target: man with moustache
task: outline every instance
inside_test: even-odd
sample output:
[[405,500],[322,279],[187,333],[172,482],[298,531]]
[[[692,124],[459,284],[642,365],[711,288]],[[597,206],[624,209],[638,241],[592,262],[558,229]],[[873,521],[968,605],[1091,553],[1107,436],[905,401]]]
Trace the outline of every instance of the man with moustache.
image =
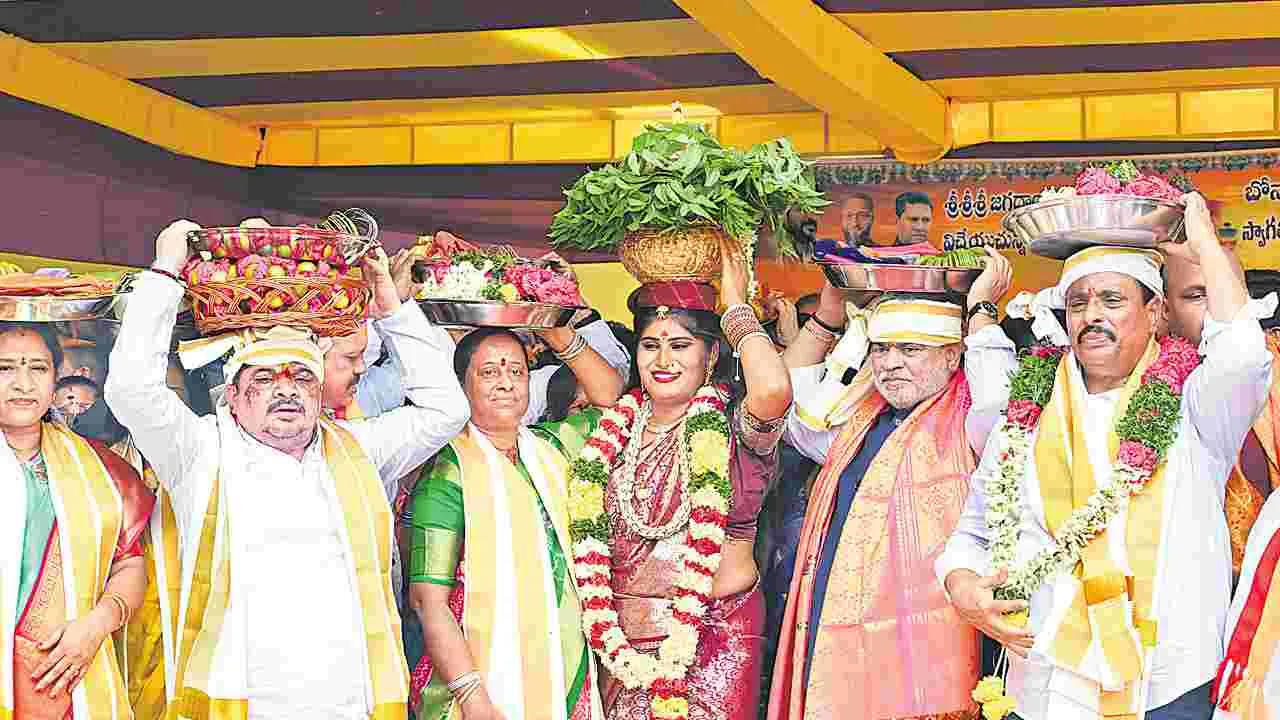
[[[1150,478],[1120,505],[1097,501],[1099,490],[1130,477],[1116,469],[1117,428],[1146,373],[1161,358],[1156,380],[1179,382],[1190,357],[1172,344],[1156,342],[1155,329],[1162,312],[1161,255],[1153,251],[1101,246],[1088,248],[1066,259],[1059,285],[1037,298],[1036,320],[1055,325],[1052,309],[1065,308],[1067,331],[1057,326],[1050,340],[1070,348],[1058,362],[1049,401],[1031,423],[1030,443],[1013,445],[1003,430],[992,438],[973,477],[963,517],[937,564],[937,574],[958,613],[1009,651],[1008,692],[1023,720],[1067,720],[1109,717],[1204,718],[1212,714],[1211,684],[1223,655],[1222,638],[1230,586],[1230,552],[1222,506],[1226,479],[1245,435],[1265,403],[1273,363],[1257,319],[1264,311],[1250,297],[1218,240],[1202,196],[1185,195],[1187,242],[1179,251],[1201,266],[1207,283],[1200,363],[1184,380],[1172,439],[1164,455],[1151,457]],[[1046,565],[1044,579],[1026,589],[1031,601],[996,599],[994,590],[1044,552],[1062,552],[1081,561],[1065,567]],[[1014,519],[1010,567],[993,567],[992,541],[987,514],[990,506]],[[1002,478],[1013,478],[1012,489],[1000,490]],[[1014,614],[1030,610],[1025,626]],[[1065,541],[1080,555],[1059,547]]]
[[[1014,365],[1013,345],[998,329],[995,304],[1012,282],[1008,260],[989,250],[987,267],[968,293],[968,314],[959,305],[918,297],[891,297],[847,321],[843,295],[829,286],[822,292],[819,309],[786,352],[798,406],[787,422],[787,442],[823,467],[810,490],[779,642],[769,706],[769,720],[793,718],[960,718],[973,708],[970,693],[979,676],[978,634],[953,611],[933,576],[933,562],[959,518],[977,456],[1008,397],[1008,376]],[[845,334],[835,361],[822,366],[840,331]],[[859,368],[864,353],[868,361],[848,385],[843,381],[848,370]]]
[[165,387],[166,356],[182,288],[176,276],[190,254],[185,237],[196,224],[178,220],[157,236],[155,264],[138,278],[113,354],[105,395],[152,467],[173,504],[183,570],[172,712],[187,718],[221,714],[267,719],[303,717],[342,720],[403,716],[409,687],[389,573],[394,524],[381,479],[396,478],[425,461],[466,425],[468,406],[455,377],[438,369],[452,365],[452,344],[442,330],[430,327],[415,303],[401,303],[383,253],[365,259],[363,270],[372,287],[371,315],[403,369],[408,406],[361,422],[323,419],[321,401],[325,363],[319,346],[307,331],[285,327],[237,334],[224,340],[232,352],[223,370],[229,385],[213,416],[197,417]]
[[[1267,408],[1246,436],[1238,460],[1232,469],[1226,485],[1225,508],[1231,544],[1233,573],[1237,578],[1240,574],[1247,540],[1265,500],[1280,477],[1275,461],[1280,445],[1272,419],[1280,410],[1280,379],[1273,379],[1272,389]],[[1201,345],[1207,294],[1203,269],[1183,254],[1174,252],[1167,255],[1163,276],[1166,299],[1165,311],[1169,333],[1186,339],[1197,347]],[[1241,277],[1246,276],[1235,254],[1228,255],[1232,268]],[[1268,344],[1274,356],[1277,352],[1277,343],[1271,339]],[[1280,363],[1274,363],[1272,372],[1280,375]],[[1253,297],[1262,297],[1266,294],[1254,293],[1250,287]],[[1263,320],[1264,327],[1272,318]]]

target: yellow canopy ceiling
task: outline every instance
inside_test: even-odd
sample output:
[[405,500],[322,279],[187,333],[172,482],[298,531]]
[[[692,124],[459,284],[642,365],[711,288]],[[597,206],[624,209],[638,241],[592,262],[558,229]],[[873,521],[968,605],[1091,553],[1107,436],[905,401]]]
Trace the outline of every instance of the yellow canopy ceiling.
[[536,3],[341,3],[228,1],[197,5],[154,1],[126,4],[0,3],[0,78],[0,91],[58,108],[188,155],[231,164],[314,166],[582,162],[618,158],[647,121],[667,118],[670,103],[680,100],[689,116],[707,119],[722,140],[739,145],[788,134],[803,153],[819,154],[893,153],[902,160],[926,162],[957,148],[990,142],[1276,138],[1280,79],[1280,3],[1105,0],[542,0]]

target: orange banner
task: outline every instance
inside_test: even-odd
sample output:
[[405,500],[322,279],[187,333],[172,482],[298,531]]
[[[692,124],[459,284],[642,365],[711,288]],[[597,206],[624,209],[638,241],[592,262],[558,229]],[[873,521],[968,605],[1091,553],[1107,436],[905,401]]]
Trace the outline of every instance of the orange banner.
[[[1033,203],[1044,188],[1071,185],[1082,168],[1107,161],[1102,159],[1020,161],[945,161],[918,168],[885,161],[819,162],[816,171],[818,183],[833,203],[818,220],[817,239],[858,239],[878,246],[923,240],[942,250],[984,246],[994,247],[1010,258],[1014,271],[1014,285],[1008,297],[1022,290],[1033,291],[1056,283],[1061,267],[1060,261],[1029,255],[1000,223],[1009,211]],[[1246,269],[1280,269],[1280,152],[1259,152],[1135,159],[1143,172],[1183,178],[1209,200],[1223,243],[1233,244]],[[762,259],[759,269],[760,282],[769,290],[795,297],[819,291],[824,279],[816,266]]]

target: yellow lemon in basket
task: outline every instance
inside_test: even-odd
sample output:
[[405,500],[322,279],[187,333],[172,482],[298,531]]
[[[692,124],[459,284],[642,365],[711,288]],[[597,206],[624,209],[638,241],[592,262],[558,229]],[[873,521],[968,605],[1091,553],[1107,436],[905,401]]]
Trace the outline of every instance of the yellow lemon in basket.
[[350,299],[345,291],[339,290],[333,294],[333,305],[335,309],[345,309],[350,303]]
[[217,270],[211,274],[210,279],[213,282],[223,282],[227,281],[228,277],[228,272],[224,270]]
[[277,265],[273,265],[268,268],[267,275],[269,277],[284,277],[287,273],[284,267]]
[[275,253],[277,257],[284,258],[289,258],[293,255],[293,251],[291,245],[285,244],[275,246]]
[[274,294],[268,297],[267,303],[270,308],[274,310],[282,307],[284,303],[284,298],[278,294]]

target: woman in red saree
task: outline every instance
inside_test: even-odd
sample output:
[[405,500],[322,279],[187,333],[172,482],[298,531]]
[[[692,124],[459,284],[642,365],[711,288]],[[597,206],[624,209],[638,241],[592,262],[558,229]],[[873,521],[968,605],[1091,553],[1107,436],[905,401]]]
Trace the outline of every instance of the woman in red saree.
[[[763,638],[764,604],[753,554],[756,521],[767,485],[778,470],[777,444],[792,397],[789,375],[746,300],[747,266],[735,248],[725,247],[721,289],[725,315],[717,316],[715,292],[710,286],[685,281],[641,286],[631,297],[637,340],[632,384],[643,389],[628,440],[611,464],[604,503],[611,530],[608,537],[612,560],[611,586],[620,627],[633,649],[654,657],[685,606],[674,600],[686,557],[692,553],[691,521],[702,522],[691,508],[689,478],[701,464],[695,434],[685,437],[685,424],[696,396],[705,396],[710,384],[729,389],[728,397],[720,396],[728,431],[727,477],[731,498],[718,568],[710,580],[705,613],[697,624],[696,650],[684,673],[688,717],[697,720],[746,720],[757,717]],[[654,716],[653,693],[643,684],[608,675],[604,690],[604,706],[610,720],[648,720]]]
[[155,500],[130,466],[103,445],[79,437],[62,425],[47,420],[62,350],[47,326],[0,323],[0,428],[8,445],[0,450],[0,644],[0,717],[21,720],[108,719],[129,720],[132,716],[110,635],[124,625],[141,601],[147,580],[139,542]]

